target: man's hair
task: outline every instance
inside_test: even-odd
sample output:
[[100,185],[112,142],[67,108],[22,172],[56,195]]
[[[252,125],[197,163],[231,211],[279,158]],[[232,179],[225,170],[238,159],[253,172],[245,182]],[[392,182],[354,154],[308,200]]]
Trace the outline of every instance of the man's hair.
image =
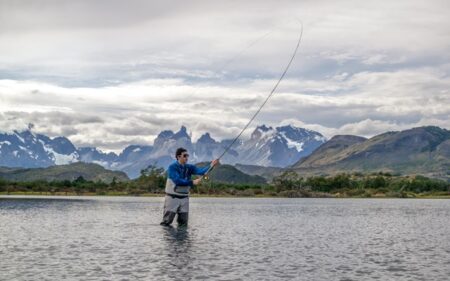
[[184,148],[181,147],[177,149],[175,155],[175,157],[177,160],[179,155],[180,157],[183,152],[187,152],[188,151]]

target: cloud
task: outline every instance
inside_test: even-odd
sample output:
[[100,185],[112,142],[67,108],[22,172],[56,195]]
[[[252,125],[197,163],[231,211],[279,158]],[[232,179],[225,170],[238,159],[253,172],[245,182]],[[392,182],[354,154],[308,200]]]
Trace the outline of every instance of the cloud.
[[294,48],[299,32],[298,17],[304,23],[304,32],[300,50],[290,70],[273,97],[252,125],[265,124],[275,126],[286,122],[317,130],[330,137],[335,134],[353,134],[371,136],[384,131],[433,124],[450,129],[449,91],[450,55],[450,7],[446,0],[419,1],[414,0],[363,2],[357,0],[329,1],[178,1],[87,1],[39,1],[31,3],[19,1],[0,1],[0,119],[0,127],[3,131],[27,128],[29,123],[35,124],[34,130],[51,136],[66,135],[78,145],[88,145],[118,151],[128,144],[150,144],[162,129],[178,130],[181,125],[187,126],[195,140],[208,130],[215,139],[233,138],[246,123],[276,83]]
[[41,1],[32,4],[19,1],[0,1],[0,42],[0,73],[4,78],[17,79],[35,79],[67,86],[104,86],[156,78],[209,79],[213,76],[225,74],[227,79],[246,78],[273,78],[277,76],[291,53],[299,32],[298,17],[304,22],[304,35],[298,62],[293,65],[290,75],[330,75],[343,67],[354,73],[355,68],[395,65],[400,67],[413,61],[423,65],[442,62],[439,58],[444,57],[448,60],[450,38],[448,13],[450,8],[446,0],[420,1],[385,1],[374,3],[362,3],[356,0],[332,1],[293,1],[247,1],[243,2],[203,1],[133,1],[125,3],[121,1]]
[[[99,88],[69,88],[43,83],[23,81],[0,80],[0,90],[3,103],[0,124],[3,128],[26,127],[30,122],[35,125],[34,130],[53,136],[64,135],[71,137],[78,145],[94,145],[109,150],[120,150],[123,143],[151,144],[158,133],[164,129],[178,130],[181,125],[188,126],[194,140],[209,131],[215,139],[233,138],[240,131],[264,100],[277,80],[251,80],[246,83],[212,86],[208,83],[186,83],[177,79],[156,79]],[[351,75],[345,73],[321,80],[288,79],[258,116],[253,126],[263,123],[274,126],[290,123],[317,130],[329,137],[335,134],[354,134],[369,137],[388,130],[399,130],[417,126],[434,124],[450,129],[450,97],[449,93],[450,81],[444,72],[428,68],[392,72],[362,72]]]

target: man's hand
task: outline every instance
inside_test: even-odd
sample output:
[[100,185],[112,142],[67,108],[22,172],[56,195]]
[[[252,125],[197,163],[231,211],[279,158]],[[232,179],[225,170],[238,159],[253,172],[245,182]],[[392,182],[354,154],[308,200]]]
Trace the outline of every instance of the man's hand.
[[218,159],[216,159],[211,162],[211,166],[213,166],[213,167],[217,165],[218,164],[220,164]]
[[193,182],[194,185],[199,185],[201,182],[201,178],[196,178],[198,179],[194,179]]

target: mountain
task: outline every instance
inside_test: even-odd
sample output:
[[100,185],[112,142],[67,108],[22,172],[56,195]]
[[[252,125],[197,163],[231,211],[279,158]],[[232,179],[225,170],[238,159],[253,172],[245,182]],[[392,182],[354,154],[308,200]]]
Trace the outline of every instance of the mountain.
[[301,167],[305,168],[312,167],[317,167],[322,165],[326,165],[333,161],[333,160],[340,152],[353,145],[366,141],[367,139],[362,137],[349,135],[336,135],[327,142],[322,145],[313,153],[307,157],[304,158],[294,165],[294,167]]
[[237,164],[236,163],[235,168],[246,174],[251,175],[261,176],[262,177],[268,181],[271,181],[275,176],[279,175],[285,171],[286,170],[285,168],[273,167],[268,167],[253,165],[249,165]]
[[66,164],[79,161],[79,155],[76,149],[70,141],[64,137],[57,137],[53,139],[41,134],[35,134],[28,130],[21,132],[14,131],[12,134],[0,133],[0,166],[17,167],[31,168],[38,167],[46,167],[56,165]]
[[111,153],[104,153],[96,148],[94,147],[80,147],[77,151],[79,156],[78,160],[84,162],[91,163],[95,163],[101,165],[105,167],[108,167],[110,162],[111,163],[117,161],[119,157],[114,153],[110,152]]
[[152,163],[153,163],[149,156],[152,151],[152,146],[130,145],[123,150],[119,155],[115,161],[106,163],[110,169],[124,171],[131,178],[135,178],[139,176],[141,170],[146,168]]
[[101,166],[97,164],[79,162],[66,165],[61,165],[44,168],[12,168],[0,167],[0,177],[12,181],[29,181],[42,180],[51,181],[56,180],[60,181],[65,180],[74,180],[81,176],[86,180],[97,181],[99,180],[107,183],[111,182],[115,177],[117,181],[129,181],[128,177],[124,172],[107,170]]
[[275,129],[263,125],[256,128],[251,135],[250,139],[243,142],[236,149],[240,157],[235,163],[251,165],[282,167],[290,166],[309,154],[326,141],[326,140],[320,133],[302,128],[298,128],[291,126],[276,127]]
[[[262,177],[257,175],[249,175],[239,170],[231,165],[222,164],[217,166],[211,171],[209,175],[210,179],[214,182],[230,183],[237,184],[266,184],[266,180]],[[203,166],[208,163],[201,163],[197,166]]]
[[[344,135],[335,136],[328,141],[319,133],[301,128],[290,126],[283,126],[274,128],[263,125],[257,127],[252,133],[249,139],[239,139],[221,160],[222,164],[235,165],[239,171],[252,175],[259,175],[269,180],[286,168],[291,168],[305,175],[324,174],[355,171],[368,172],[386,171],[405,174],[421,174],[434,177],[450,178],[450,131],[432,126],[420,127],[398,132],[388,132],[368,139],[356,136]],[[189,150],[191,163],[205,162],[219,156],[233,140],[216,141],[208,132],[204,134],[194,143],[186,127],[182,126],[178,132],[164,130],[156,138],[153,145],[130,145],[119,154],[103,152],[94,147],[83,147],[77,148],[65,137],[50,138],[41,134],[36,134],[29,130],[9,133],[0,133],[0,166],[27,168],[35,168],[69,164],[81,161],[98,164],[108,169],[123,171],[131,178],[138,177],[141,170],[151,165],[155,165],[166,168],[174,159],[175,149],[181,146]]]
[[[166,168],[174,159],[175,150],[179,147],[187,148],[191,155],[190,162],[195,163],[212,160],[222,154],[226,147],[231,144],[232,140],[217,141],[208,133],[204,134],[194,143],[185,126],[182,126],[177,133],[170,130],[163,130],[155,139],[153,145],[131,145],[127,147],[118,155],[114,153],[105,153],[94,147],[83,147],[77,148],[65,137],[50,138],[44,135],[36,134],[29,130],[21,132],[15,131],[11,134],[4,133],[0,135],[0,166],[29,168],[46,167],[74,163],[79,161],[98,164],[108,169],[124,171],[132,178],[138,177],[141,170],[153,165]],[[235,164],[284,167],[291,165],[303,157],[308,155],[326,140],[320,133],[291,126],[286,126],[273,128],[264,125],[256,127],[249,140],[237,140],[220,161],[225,164]]]
[[367,139],[354,136],[336,136],[321,146],[309,156],[296,163],[292,168],[298,172],[305,174],[330,174],[355,171],[364,172],[373,172],[382,171],[405,174],[419,174],[434,177],[450,179],[450,131],[442,128],[431,126],[425,126],[397,132],[389,132]]

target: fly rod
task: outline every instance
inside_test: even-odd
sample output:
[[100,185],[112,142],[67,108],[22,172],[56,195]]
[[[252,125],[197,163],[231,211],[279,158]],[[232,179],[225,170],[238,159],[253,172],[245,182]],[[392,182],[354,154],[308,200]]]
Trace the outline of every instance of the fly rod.
[[[244,132],[254,120],[271,97],[275,92],[281,82],[285,76],[291,65],[296,55],[300,45],[303,33],[303,24],[300,20],[300,23],[301,27],[299,37],[295,48],[288,63],[284,69],[283,73],[282,74],[264,101],[259,107],[257,111],[256,111],[248,122],[243,128],[240,132],[233,140],[224,150],[222,154],[216,160],[220,160],[231,148],[234,144],[241,136]],[[211,172],[214,167],[215,166],[210,165],[209,169],[207,171],[202,177],[203,178],[207,178],[207,175]]]

